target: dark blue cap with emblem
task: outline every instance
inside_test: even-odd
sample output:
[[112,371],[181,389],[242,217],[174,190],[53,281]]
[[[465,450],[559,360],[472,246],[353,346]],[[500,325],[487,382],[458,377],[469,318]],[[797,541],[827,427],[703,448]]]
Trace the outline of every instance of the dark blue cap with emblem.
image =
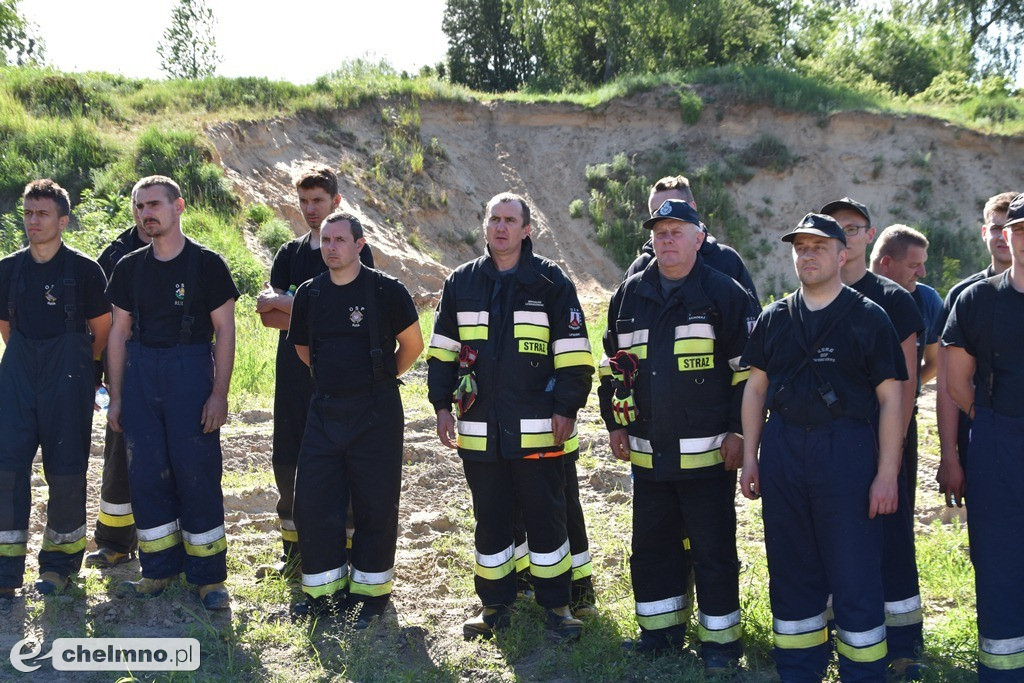
[[699,227],[701,226],[700,217],[694,208],[686,201],[674,199],[668,199],[642,224],[644,228],[649,230],[659,221],[669,219],[692,224]]
[[1019,223],[1024,222],[1024,193],[1018,195],[1010,202],[1007,212],[1007,218],[1004,227],[1013,225]]
[[783,236],[780,240],[791,243],[798,234],[810,234],[840,240],[844,246],[847,244],[846,235],[841,225],[833,217],[821,214],[809,213],[802,220],[793,230]]

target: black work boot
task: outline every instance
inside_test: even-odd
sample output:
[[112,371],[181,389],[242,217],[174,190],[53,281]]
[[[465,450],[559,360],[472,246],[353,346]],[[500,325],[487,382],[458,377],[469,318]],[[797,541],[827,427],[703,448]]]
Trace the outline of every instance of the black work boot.
[[684,648],[686,631],[685,626],[673,626],[664,629],[642,630],[639,639],[624,641],[621,646],[624,651],[638,654],[651,655],[657,655],[680,651]]
[[597,616],[598,612],[596,605],[596,597],[591,577],[590,576],[572,581],[571,588],[571,597],[570,606],[574,617],[579,618]]
[[545,624],[548,636],[558,642],[572,642],[579,639],[583,629],[583,622],[573,617],[568,605],[559,608],[547,609],[545,613]]
[[504,605],[495,605],[491,606],[484,606],[479,614],[464,622],[463,627],[463,635],[466,640],[471,640],[476,638],[489,639],[497,632],[508,627],[510,623],[510,615],[509,608]]
[[306,595],[304,601],[296,604],[292,608],[291,613],[294,621],[307,620],[334,620],[344,615],[347,605],[347,593],[342,590],[331,594],[317,597]]

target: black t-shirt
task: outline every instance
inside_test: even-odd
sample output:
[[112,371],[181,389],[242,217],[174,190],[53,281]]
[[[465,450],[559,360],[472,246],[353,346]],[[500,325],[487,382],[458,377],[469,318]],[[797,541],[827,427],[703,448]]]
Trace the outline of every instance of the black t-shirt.
[[[975,379],[975,405],[991,407],[996,413],[1008,417],[1024,417],[1024,365],[1020,356],[1020,344],[1024,337],[1024,294],[1014,289],[1009,278],[1009,271],[1005,271],[994,284],[987,280],[982,280],[965,289],[956,300],[942,336],[943,344],[961,347],[977,359]],[[991,402],[988,394],[991,385]]]
[[72,271],[75,282],[75,329],[83,333],[87,332],[86,321],[109,312],[110,306],[104,293],[106,281],[102,270],[96,262],[81,253],[62,244],[53,258],[42,264],[36,263],[26,247],[0,260],[0,320],[9,321],[8,303],[15,259],[24,258],[19,283],[14,291],[16,327],[25,337],[35,340],[51,339],[64,333],[66,317],[64,292],[65,260],[72,259]]
[[163,348],[173,347],[179,343],[185,296],[191,295],[185,290],[189,250],[198,250],[197,280],[195,297],[190,304],[190,315],[195,319],[192,325],[191,344],[212,342],[214,332],[210,313],[231,299],[237,299],[239,294],[226,263],[220,255],[191,240],[187,240],[185,248],[175,258],[165,262],[157,260],[149,248],[136,251],[122,258],[115,267],[107,291],[110,301],[116,306],[134,315],[136,271],[141,267],[141,300],[138,307],[140,335],[139,341],[145,346]]
[[148,245],[138,235],[138,228],[133,226],[120,234],[100,255],[97,261],[103,270],[108,280],[112,275],[115,266],[124,256]]
[[[872,419],[878,410],[875,388],[886,379],[907,380],[906,369],[896,331],[880,306],[865,298],[859,298],[848,305],[849,297],[858,297],[850,288],[844,287],[839,296],[828,306],[815,312],[807,309],[799,292],[793,295],[807,334],[816,336],[804,343],[810,346],[837,315],[838,320],[817,348],[812,361],[791,377],[808,353],[798,341],[799,331],[790,316],[787,304],[790,297],[773,303],[762,312],[750,336],[740,364],[765,370],[770,382],[767,406],[788,422],[805,425],[815,425],[829,422],[834,418],[818,390],[827,383],[838,397],[841,416],[858,419]],[[791,388],[781,393],[787,399],[773,408],[773,398],[783,383]]]
[[895,282],[868,270],[861,279],[850,286],[881,307],[889,317],[900,342],[911,336],[923,333],[925,329],[925,322],[911,294]]
[[995,276],[994,268],[991,265],[983,271],[974,274],[966,278],[955,285],[948,291],[943,303],[943,308],[937,326],[941,333],[945,328],[947,322],[957,298],[969,287],[977,282]]
[[[367,278],[374,278],[375,304],[385,373],[391,378],[397,375],[395,356],[396,336],[419,320],[414,304],[405,286],[397,280],[379,272],[363,267],[354,281],[342,286],[334,285],[327,276],[318,279],[319,286],[313,332],[315,354],[312,359],[317,390],[321,394],[341,396],[365,389],[374,381],[370,357],[370,340],[367,324]],[[308,281],[299,286],[295,294],[287,340],[295,345],[310,346],[310,289],[312,282]]]

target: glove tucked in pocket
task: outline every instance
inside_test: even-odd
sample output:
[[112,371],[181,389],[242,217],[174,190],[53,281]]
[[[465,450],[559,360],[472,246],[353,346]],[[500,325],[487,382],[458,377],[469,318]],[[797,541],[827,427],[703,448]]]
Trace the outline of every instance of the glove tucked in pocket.
[[611,401],[612,405],[613,417],[618,425],[627,426],[638,419],[638,414],[633,393],[633,389],[639,366],[639,359],[637,355],[620,349],[609,361],[609,365],[612,372],[612,385],[614,389]]
[[472,369],[478,354],[475,350],[467,345],[463,345],[459,354],[459,382],[453,394],[457,417],[460,418],[469,411],[477,398],[478,390],[475,373]]

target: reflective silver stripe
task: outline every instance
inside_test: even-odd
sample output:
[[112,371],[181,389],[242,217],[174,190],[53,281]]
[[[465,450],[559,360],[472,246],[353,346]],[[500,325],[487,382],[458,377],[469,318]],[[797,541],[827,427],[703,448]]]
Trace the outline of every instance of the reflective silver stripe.
[[710,437],[683,439],[679,440],[680,454],[702,453],[713,450],[720,447],[728,433],[724,433]]
[[722,616],[710,616],[698,610],[698,619],[700,624],[705,628],[709,630],[723,630],[740,624],[740,611],[738,610],[732,613]]
[[629,436],[629,445],[631,449],[638,452],[653,453],[653,448],[649,440],[640,438],[639,437]]
[[475,550],[475,555],[476,563],[483,567],[492,568],[501,566],[514,558],[514,544],[496,554],[488,555],[480,553],[478,550]]
[[569,339],[558,339],[554,341],[552,346],[554,354],[577,351],[582,351],[591,352],[590,341],[586,338],[573,338]]
[[175,520],[166,524],[156,527],[148,529],[137,529],[137,534],[140,541],[156,541],[180,530],[179,520]]
[[514,312],[514,324],[530,324],[549,327],[549,319],[547,313],[542,311],[526,311],[518,310]]
[[565,558],[569,553],[569,542],[568,539],[554,552],[542,553],[531,551],[529,553],[531,564],[539,566],[549,566],[557,564]]
[[922,601],[920,595],[916,595],[904,600],[884,603],[884,611],[888,614],[905,614],[922,608]]
[[478,436],[485,437],[487,434],[487,423],[474,421],[459,420],[457,424],[457,433],[467,436]]
[[635,609],[637,616],[652,616],[687,609],[687,602],[685,596],[678,596],[674,597],[650,602],[635,602]]
[[107,514],[119,516],[132,514],[132,507],[130,502],[120,504],[110,503],[101,499],[100,502],[100,511]]
[[346,531],[346,536],[348,539],[352,539],[354,535],[355,529],[353,528],[347,528]]
[[524,419],[520,420],[520,429],[522,433],[528,433],[533,434],[551,432],[552,430],[552,423],[550,418],[546,419]]
[[827,624],[826,616],[824,612],[821,614],[807,619],[790,621],[778,619],[773,619],[773,630],[777,633],[785,635],[797,635],[816,631],[825,628]]
[[433,333],[428,346],[430,346],[456,352],[461,351],[461,344],[457,341],[437,333]]
[[72,543],[85,537],[86,533],[86,525],[85,524],[73,531],[65,533],[58,532],[47,526],[44,530],[44,537],[53,543],[59,545],[67,543]]
[[515,547],[514,554],[515,559],[519,559],[525,557],[529,554],[529,550],[528,541]]
[[630,333],[622,333],[617,335],[618,346],[623,349],[627,349],[634,345],[648,343],[649,333],[648,329],[636,330]]
[[315,574],[302,573],[302,585],[312,587],[326,585],[343,578],[348,574],[348,566],[347,564],[342,567]]
[[733,358],[729,359],[729,364],[731,369],[735,372],[737,372],[749,369],[749,366],[742,365],[741,360],[742,356],[738,356]]
[[1024,651],[1024,637],[1020,637],[1007,639],[991,639],[979,637],[979,646],[981,650],[987,653],[997,655],[1011,655]]
[[350,574],[350,580],[359,583],[366,585],[382,585],[392,580],[394,575],[394,569],[393,567],[385,571],[372,573],[368,572],[363,572],[352,567]]
[[866,631],[858,632],[847,631],[837,627],[836,630],[838,638],[845,643],[854,647],[865,647],[877,644],[885,640],[886,634],[885,624]]
[[289,531],[297,531],[294,521],[289,519],[281,519],[281,529]]
[[458,326],[468,326],[487,325],[489,321],[489,311],[470,311],[468,312],[456,312]]
[[28,530],[9,530],[7,531],[0,531],[0,544],[8,544],[27,543],[28,537]]
[[599,366],[602,367],[610,367],[610,359],[606,354],[602,354],[601,361],[600,359]]
[[182,530],[182,536],[184,541],[194,546],[206,545],[214,542],[225,536],[225,529],[223,524],[215,528],[205,532],[195,534]]
[[572,555],[572,567],[577,568],[583,566],[591,561],[589,550],[587,550],[580,553]]
[[715,339],[716,337],[714,329],[712,325],[705,323],[695,323],[693,324],[676,326],[675,331],[675,339],[692,338],[698,338]]

